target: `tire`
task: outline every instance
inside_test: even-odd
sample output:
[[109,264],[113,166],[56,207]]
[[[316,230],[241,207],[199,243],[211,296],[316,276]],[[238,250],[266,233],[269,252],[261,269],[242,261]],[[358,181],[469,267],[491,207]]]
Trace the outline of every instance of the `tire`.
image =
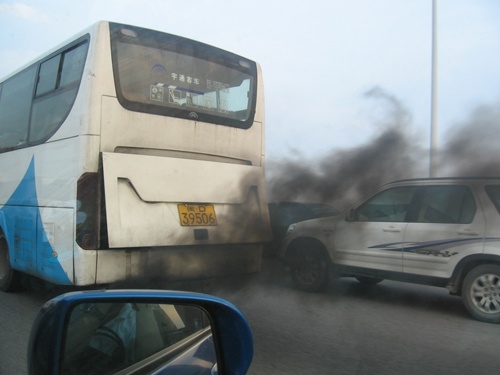
[[379,278],[363,276],[358,276],[354,277],[362,284],[367,285],[375,285],[383,281],[383,279]]
[[294,285],[300,290],[310,292],[316,292],[325,288],[330,283],[330,263],[328,258],[324,251],[316,247],[307,247],[303,245],[296,252],[291,267],[291,275]]
[[472,317],[480,321],[491,323],[500,323],[500,266],[492,264],[477,266],[467,273],[462,285],[462,298],[465,306]]
[[17,290],[19,285],[18,280],[19,276],[17,271],[13,269],[10,264],[10,260],[9,251],[6,239],[3,233],[0,233],[0,290],[6,292],[11,292]]

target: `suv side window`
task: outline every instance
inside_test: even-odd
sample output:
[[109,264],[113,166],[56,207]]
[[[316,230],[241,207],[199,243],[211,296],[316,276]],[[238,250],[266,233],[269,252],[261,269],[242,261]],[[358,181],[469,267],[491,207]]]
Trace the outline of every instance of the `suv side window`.
[[476,210],[476,206],[474,198],[470,189],[466,186],[425,186],[422,193],[417,216],[415,221],[423,223],[438,223],[461,224],[471,223],[474,217]]
[[389,189],[381,192],[373,197],[362,205],[355,211],[354,218],[355,221],[388,222],[405,222],[413,199],[418,187],[416,186],[403,186]]
[[500,213],[500,185],[490,185],[485,187],[485,189],[489,197],[493,203],[499,213]]

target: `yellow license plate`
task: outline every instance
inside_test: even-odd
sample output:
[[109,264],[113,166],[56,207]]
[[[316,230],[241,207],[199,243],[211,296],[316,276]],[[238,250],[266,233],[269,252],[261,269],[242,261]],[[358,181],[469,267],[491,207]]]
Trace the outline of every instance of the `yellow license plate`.
[[178,209],[180,220],[181,226],[216,226],[217,222],[215,210],[214,206],[211,204],[178,204]]

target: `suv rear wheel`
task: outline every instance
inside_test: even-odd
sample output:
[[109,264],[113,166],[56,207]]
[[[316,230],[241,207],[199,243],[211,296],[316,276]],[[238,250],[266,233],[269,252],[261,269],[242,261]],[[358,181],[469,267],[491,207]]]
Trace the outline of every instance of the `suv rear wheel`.
[[315,292],[324,289],[329,284],[330,278],[330,270],[329,261],[324,251],[316,247],[303,244],[296,252],[291,267],[291,277],[296,287],[301,290],[309,292]]
[[464,280],[462,288],[462,297],[466,308],[473,317],[478,320],[491,323],[500,323],[500,266],[492,264],[481,265],[474,268],[467,274]]

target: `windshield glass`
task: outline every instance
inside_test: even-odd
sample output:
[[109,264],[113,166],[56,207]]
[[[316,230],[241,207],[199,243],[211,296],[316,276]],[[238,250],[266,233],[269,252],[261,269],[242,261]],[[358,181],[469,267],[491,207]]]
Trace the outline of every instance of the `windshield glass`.
[[113,65],[118,98],[124,107],[131,110],[189,119],[242,128],[248,128],[252,125],[255,103],[256,63],[222,50],[190,40],[171,35],[138,28],[125,27],[115,24],[111,24],[112,36]]

